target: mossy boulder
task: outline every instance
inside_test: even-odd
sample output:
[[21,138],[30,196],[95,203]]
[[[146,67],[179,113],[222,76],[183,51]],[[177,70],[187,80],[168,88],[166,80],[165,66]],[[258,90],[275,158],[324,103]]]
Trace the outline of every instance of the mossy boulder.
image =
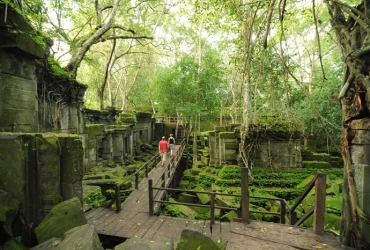
[[[201,203],[201,204],[206,205],[204,204],[209,204],[210,202],[210,196],[209,194],[201,193],[196,193],[197,196]],[[196,187],[195,190],[200,191],[206,191],[205,189],[200,187]]]
[[98,235],[94,226],[93,225],[85,224],[86,225],[79,226],[71,229],[66,232],[60,237],[54,237],[30,249],[31,250],[47,250],[52,248],[54,250],[64,250],[68,249],[81,250],[103,250],[103,248]]
[[173,250],[174,248],[174,244],[173,240],[162,239],[154,241],[152,240],[137,238],[132,238],[127,240],[123,243],[116,246],[115,246],[114,250],[130,250],[128,249],[135,250],[133,249],[140,250]]
[[238,217],[236,212],[233,210],[231,211],[230,211],[223,215],[220,219],[222,221],[232,222],[234,218],[237,218]]
[[171,204],[167,206],[168,213],[174,216],[182,218],[189,218],[193,219],[197,217],[198,213],[190,208],[190,207],[182,205],[177,205]]
[[186,203],[190,203],[194,204],[198,202],[198,197],[196,195],[187,193],[181,193],[178,198],[178,201],[181,202]]
[[197,231],[186,229],[184,229],[181,234],[181,237],[177,245],[176,250],[193,250],[197,249],[208,250],[222,250],[226,249],[225,245],[219,243]]
[[56,205],[35,229],[35,232],[38,242],[41,243],[54,237],[62,237],[64,233],[73,228],[87,224],[87,221],[82,209],[82,205],[77,197],[67,200]]

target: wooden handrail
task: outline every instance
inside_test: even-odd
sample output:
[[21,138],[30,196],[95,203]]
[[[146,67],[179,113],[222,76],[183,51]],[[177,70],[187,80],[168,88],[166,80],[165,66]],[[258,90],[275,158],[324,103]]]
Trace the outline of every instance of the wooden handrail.
[[[138,188],[140,177],[144,172],[146,177],[148,177],[149,169],[150,168],[154,168],[157,164],[158,163],[160,158],[160,154],[158,152],[157,154],[153,156],[153,157],[137,170],[132,174],[130,175],[120,183],[116,184],[115,191],[115,195],[116,211],[120,211],[121,210],[121,206],[120,189],[122,185],[126,183],[135,176],[135,189],[139,189]],[[144,170],[145,167],[145,172]]]
[[[312,215],[314,216],[313,223],[313,231],[317,234],[324,234],[324,221],[325,211],[326,189],[326,173],[318,173],[306,187],[304,191],[301,195],[296,201],[294,205],[290,208],[289,212],[290,216],[289,220],[289,224],[298,226],[302,224],[306,219]],[[298,221],[297,218],[296,211],[295,211],[299,204],[301,204],[304,199],[315,186],[315,199],[314,204]]]
[[[249,213],[257,213],[275,215],[280,216],[280,223],[285,224],[287,220],[289,224],[298,226],[306,220],[309,216],[314,215],[314,220],[313,231],[317,234],[323,234],[324,232],[325,194],[326,190],[326,174],[318,173],[308,185],[307,185],[305,190],[292,207],[291,208],[285,199],[268,197],[253,196],[249,196],[249,193],[237,194],[231,194],[225,193],[204,191],[169,188],[162,187],[165,181],[161,182],[161,187],[158,186],[154,187],[151,180],[149,180],[149,207],[154,208],[154,202],[170,204],[182,205],[209,208],[210,210],[210,222],[213,226],[215,219],[215,209],[233,210],[238,211],[238,207],[219,207],[214,204],[216,195],[221,196],[228,196],[239,197],[241,201],[242,210],[241,221],[245,223],[249,223]],[[154,199],[153,190],[161,191],[180,192],[199,194],[207,194],[211,196],[211,200],[209,205],[195,204]],[[264,200],[274,200],[280,202],[280,212],[273,212],[249,210],[249,198]],[[296,211],[295,211],[298,206],[309,193],[314,186],[315,188],[315,204],[304,216],[297,221]],[[243,196],[247,196],[248,208],[243,208]],[[245,172],[242,171],[242,187],[245,177]],[[150,210],[151,215],[154,215],[154,210]],[[243,214],[243,210],[247,215]],[[287,217],[287,210],[289,215]]]
[[[116,211],[121,211],[121,210],[120,187],[125,183],[129,181],[131,178],[135,177],[135,189],[138,189],[138,186],[140,181],[140,177],[143,173],[144,167],[145,169],[145,176],[147,179],[149,171],[149,168],[154,168],[160,160],[160,154],[158,153],[154,156],[136,171],[120,183],[116,185],[115,190],[115,195]],[[177,162],[178,160],[181,156],[186,146],[186,141],[182,140],[180,144],[180,149],[175,151],[175,156],[171,158],[171,162],[168,166],[169,168],[174,167],[174,162]],[[164,188],[166,178],[162,175],[162,181],[161,186],[162,184]],[[170,171],[165,171],[170,175],[171,173],[171,169],[167,169]],[[170,176],[167,177],[170,178]]]

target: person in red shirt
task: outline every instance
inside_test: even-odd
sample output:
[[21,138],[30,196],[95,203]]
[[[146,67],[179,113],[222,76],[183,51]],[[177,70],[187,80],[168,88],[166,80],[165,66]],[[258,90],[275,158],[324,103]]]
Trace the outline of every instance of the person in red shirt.
[[166,159],[167,151],[169,146],[168,142],[167,142],[165,137],[163,136],[161,141],[160,141],[158,146],[160,155],[161,155],[162,166],[163,166]]

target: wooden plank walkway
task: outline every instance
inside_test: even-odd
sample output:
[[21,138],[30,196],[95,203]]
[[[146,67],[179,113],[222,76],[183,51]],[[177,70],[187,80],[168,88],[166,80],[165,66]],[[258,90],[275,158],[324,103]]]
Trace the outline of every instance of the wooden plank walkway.
[[[245,224],[238,222],[216,222],[211,229],[209,220],[195,220],[161,216],[149,216],[148,187],[148,179],[146,178],[139,183],[139,189],[133,191],[131,195],[122,203],[122,210],[119,212],[106,208],[99,208],[93,211],[86,216],[88,223],[94,225],[97,231],[101,235],[128,239],[131,238],[140,238],[149,240],[153,242],[159,242],[173,241],[176,247],[183,229],[190,229],[198,231],[210,237],[218,242],[226,244],[227,249],[234,250],[249,249],[253,250],[260,249],[288,250],[293,249],[344,249],[339,242],[331,234],[321,235],[317,235],[310,229],[260,221],[253,221],[249,224]],[[168,169],[169,158],[163,168],[159,162],[156,168],[151,171],[148,177],[155,183],[161,179],[163,173]],[[156,213],[159,208],[158,204],[155,208]]]

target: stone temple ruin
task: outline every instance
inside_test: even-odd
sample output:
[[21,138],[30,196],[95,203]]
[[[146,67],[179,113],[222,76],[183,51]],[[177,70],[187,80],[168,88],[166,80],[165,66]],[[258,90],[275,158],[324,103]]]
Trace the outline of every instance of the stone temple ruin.
[[4,5],[0,5],[1,30],[0,35],[0,55],[1,59],[0,66],[0,188],[6,191],[14,198],[20,201],[22,211],[28,219],[30,224],[38,225],[52,207],[64,200],[77,196],[82,202],[82,177],[90,167],[102,160],[113,160],[118,163],[124,162],[127,155],[141,153],[136,142],[147,143],[152,142],[153,136],[154,121],[149,114],[141,113],[122,118],[122,124],[116,124],[115,117],[119,115],[119,111],[108,111],[96,112],[84,109],[83,104],[83,97],[87,86],[72,80],[59,69],[56,63],[48,58],[48,41],[37,34],[20,15],[10,8],[4,11]]
[[[82,201],[82,178],[91,167],[104,160],[109,160],[123,165],[129,156],[139,157],[141,153],[140,144],[149,144],[160,139],[162,135],[174,134],[184,136],[177,123],[167,123],[155,118],[149,113],[126,113],[112,109],[100,111],[85,109],[83,101],[86,86],[72,79],[50,58],[48,53],[51,42],[36,33],[23,18],[9,7],[5,18],[4,6],[0,4],[0,41],[0,55],[1,59],[0,66],[0,189],[4,190],[20,202],[21,209],[31,224],[38,225],[53,207],[60,202],[76,196]],[[223,127],[216,127],[213,131],[203,132],[196,138],[201,162],[208,166],[220,166],[224,164],[237,164],[240,140],[237,124]],[[279,167],[300,167],[302,162],[300,137],[296,136],[287,141],[267,137],[259,141],[259,146],[255,153],[255,162],[262,165],[272,162]]]

